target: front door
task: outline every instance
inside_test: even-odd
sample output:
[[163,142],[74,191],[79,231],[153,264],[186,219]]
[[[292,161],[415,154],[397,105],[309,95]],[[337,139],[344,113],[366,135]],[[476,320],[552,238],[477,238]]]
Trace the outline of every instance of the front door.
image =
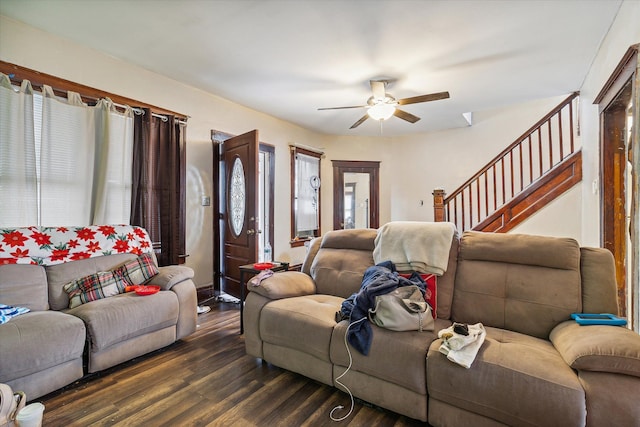
[[230,138],[224,141],[222,152],[225,195],[222,208],[221,232],[223,230],[223,268],[221,284],[222,291],[239,298],[241,289],[239,266],[253,263],[258,260],[257,227],[256,223],[258,202],[258,170],[259,152],[258,131],[254,130],[245,134]]

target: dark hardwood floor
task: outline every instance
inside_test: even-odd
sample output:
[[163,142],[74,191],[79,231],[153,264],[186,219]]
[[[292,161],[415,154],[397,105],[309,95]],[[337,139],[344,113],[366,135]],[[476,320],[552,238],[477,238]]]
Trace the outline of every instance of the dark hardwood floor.
[[[44,426],[181,426],[323,426],[327,425],[360,426],[425,426],[421,422],[357,401],[350,418],[338,423],[331,421],[329,414],[336,405],[349,406],[349,396],[341,391],[263,362],[245,354],[244,339],[239,333],[239,312],[237,303],[211,302],[212,311],[198,316],[199,328],[193,335],[168,347],[83,379],[60,390],[36,400],[45,404]],[[337,412],[338,417],[346,412]]]

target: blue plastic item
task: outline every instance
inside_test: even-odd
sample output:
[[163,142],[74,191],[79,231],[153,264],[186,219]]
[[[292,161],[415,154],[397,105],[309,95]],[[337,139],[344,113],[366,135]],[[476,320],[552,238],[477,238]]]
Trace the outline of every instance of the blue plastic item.
[[613,314],[607,313],[596,314],[584,313],[571,313],[571,318],[575,320],[578,324],[582,326],[587,325],[604,325],[623,326],[627,324],[627,320],[619,317]]

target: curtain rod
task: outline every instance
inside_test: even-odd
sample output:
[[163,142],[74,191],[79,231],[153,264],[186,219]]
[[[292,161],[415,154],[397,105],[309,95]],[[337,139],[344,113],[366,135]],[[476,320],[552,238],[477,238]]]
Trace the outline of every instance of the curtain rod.
[[[131,107],[126,105],[120,104],[118,104],[114,102],[113,105],[114,105],[121,108],[131,108],[135,115],[144,115],[145,111],[141,108],[135,107]],[[162,115],[155,113],[151,113],[152,117],[156,117],[161,119],[164,123],[168,121],[168,117],[164,115]]]
[[[135,115],[144,115],[145,113],[144,109],[137,107],[131,107],[127,105],[117,103],[112,101],[112,104],[117,107],[125,109],[127,108],[131,108]],[[168,122],[168,117],[165,115],[155,113],[151,113],[152,117],[160,118],[163,122]],[[188,121],[179,119],[174,117],[174,123],[182,124],[186,125]],[[189,118],[189,116],[186,117]]]
[[[8,76],[10,80],[19,86],[23,80],[28,80],[32,87],[42,93],[44,85],[50,86],[55,94],[59,96],[66,97],[66,95],[69,91],[77,93],[84,99],[96,102],[101,99],[108,98],[108,95],[102,98],[98,98],[89,95],[83,94],[75,90],[68,90],[57,88],[47,84],[34,82],[30,80],[16,77],[15,73],[9,73]],[[181,124],[187,124],[187,119],[191,117],[186,115],[184,119],[173,118],[175,122]],[[165,122],[169,120],[167,116],[156,113],[152,113],[152,116],[159,118]],[[120,108],[125,108],[129,107],[128,105],[120,104],[112,101],[112,104]],[[143,110],[137,107],[130,107],[134,110],[134,114],[138,110],[144,114]]]
[[289,145],[290,149],[300,148],[303,149],[315,152],[316,153],[325,155],[324,154],[324,147],[315,147],[299,143],[290,143]]

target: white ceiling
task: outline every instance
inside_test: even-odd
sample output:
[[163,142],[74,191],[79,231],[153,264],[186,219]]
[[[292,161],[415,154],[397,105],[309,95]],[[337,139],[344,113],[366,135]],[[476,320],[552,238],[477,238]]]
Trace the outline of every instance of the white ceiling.
[[541,98],[567,94],[579,89],[604,37],[623,0],[255,0],[0,0],[1,14],[257,110],[321,133],[348,135],[380,135],[380,124],[370,119],[353,131],[348,128],[365,113],[364,109],[317,111],[319,107],[363,105],[371,94],[368,80],[379,78],[393,79],[386,91],[399,98],[449,90],[451,99],[404,106],[404,110],[423,118],[414,125],[394,117],[384,123],[383,134],[389,136],[467,126],[462,113],[480,111]]

